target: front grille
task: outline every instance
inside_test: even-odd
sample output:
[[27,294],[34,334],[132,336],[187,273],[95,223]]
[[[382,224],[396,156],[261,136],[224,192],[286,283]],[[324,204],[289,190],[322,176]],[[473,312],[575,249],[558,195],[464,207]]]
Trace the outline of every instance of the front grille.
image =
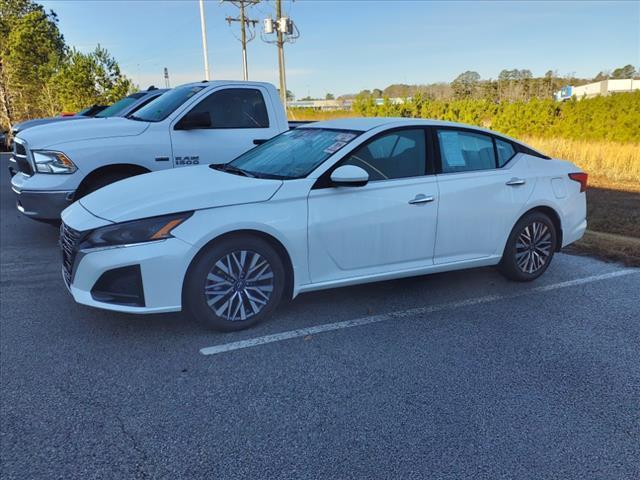
[[31,176],[34,172],[30,163],[27,158],[27,152],[25,146],[22,144],[14,141],[13,156],[16,162],[18,170],[19,171],[27,175]]
[[63,273],[67,285],[71,285],[71,281],[73,272],[73,267],[78,247],[79,241],[81,237],[81,232],[73,229],[63,222],[62,222],[60,230],[60,245],[62,252]]

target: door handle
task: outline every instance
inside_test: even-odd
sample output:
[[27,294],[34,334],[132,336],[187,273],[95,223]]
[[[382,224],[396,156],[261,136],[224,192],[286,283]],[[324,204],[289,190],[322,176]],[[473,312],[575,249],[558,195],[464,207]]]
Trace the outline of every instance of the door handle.
[[268,141],[268,139],[254,139],[253,142],[254,145],[260,145]]
[[423,194],[417,194],[416,197],[408,202],[410,204],[420,204],[433,202],[436,198],[433,196],[427,196]]
[[519,178],[513,178],[505,183],[507,184],[505,185],[512,186],[517,186],[524,185],[526,182],[526,180]]

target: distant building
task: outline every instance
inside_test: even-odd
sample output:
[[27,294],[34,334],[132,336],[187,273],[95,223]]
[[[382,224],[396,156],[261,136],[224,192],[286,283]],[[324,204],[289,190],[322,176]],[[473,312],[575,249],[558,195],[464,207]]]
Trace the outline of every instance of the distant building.
[[345,100],[338,99],[334,100],[300,100],[287,102],[287,108],[308,108],[325,111],[332,110],[349,110],[352,106],[352,100],[350,99]]
[[557,101],[564,101],[576,96],[577,99],[590,98],[601,95],[605,96],[612,93],[631,92],[635,90],[640,90],[640,79],[609,79],[580,86],[563,86],[560,91],[555,92],[554,96]]
[[[352,110],[353,99],[336,99],[334,100],[300,100],[287,102],[287,108],[309,108],[323,111],[338,110]],[[410,100],[410,98],[406,99],[397,97],[398,98],[388,98],[386,100],[392,104],[401,104],[405,102],[405,100]],[[375,98],[373,102],[377,105],[384,105],[385,99],[383,98]]]

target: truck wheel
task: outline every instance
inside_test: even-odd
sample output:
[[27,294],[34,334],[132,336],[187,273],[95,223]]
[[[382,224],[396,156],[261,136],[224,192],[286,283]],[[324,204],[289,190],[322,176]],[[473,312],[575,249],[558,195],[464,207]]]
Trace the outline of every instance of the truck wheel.
[[285,271],[282,260],[273,247],[263,240],[252,236],[240,236],[214,243],[202,250],[197,256],[188,271],[183,288],[183,305],[186,313],[199,322],[213,329],[224,331],[234,331],[251,327],[270,315],[277,306],[282,298],[286,282]]
[[91,180],[86,184],[79,188],[75,196],[74,200],[77,200],[103,187],[121,180],[137,175],[139,173],[117,172],[107,173]]

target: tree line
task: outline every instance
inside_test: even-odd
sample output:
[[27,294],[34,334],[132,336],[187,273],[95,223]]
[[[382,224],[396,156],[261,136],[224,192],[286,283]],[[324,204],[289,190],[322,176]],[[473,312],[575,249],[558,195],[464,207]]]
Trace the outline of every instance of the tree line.
[[386,98],[408,98],[419,94],[423,97],[434,100],[471,99],[482,99],[494,102],[528,101],[534,99],[553,99],[553,94],[563,86],[568,85],[577,86],[606,79],[637,78],[640,74],[632,64],[609,71],[602,71],[592,78],[578,78],[573,75],[559,76],[557,72],[549,70],[541,77],[534,77],[531,71],[527,69],[503,69],[496,79],[482,79],[479,73],[472,71],[466,71],[457,76],[451,83],[441,82],[423,85],[393,84],[383,89],[362,90],[358,95],[346,95],[339,98]]
[[640,143],[640,91],[629,93],[620,93],[580,100],[572,99],[561,103],[550,99],[534,98],[509,102],[496,102],[486,99],[468,98],[448,100],[435,100],[419,92],[403,103],[398,104],[387,101],[378,106],[372,96],[360,96],[354,101],[353,108],[357,114],[366,116],[417,117],[465,123],[492,129],[514,137],[523,136],[535,136],[543,138],[557,137],[581,140],[605,140]]
[[54,116],[64,112],[75,112],[94,104],[110,104],[135,90],[133,82],[122,73],[116,60],[100,44],[91,53],[83,53],[67,45],[58,27],[57,15],[31,0],[0,0],[0,127],[6,131],[15,123],[28,118]]

